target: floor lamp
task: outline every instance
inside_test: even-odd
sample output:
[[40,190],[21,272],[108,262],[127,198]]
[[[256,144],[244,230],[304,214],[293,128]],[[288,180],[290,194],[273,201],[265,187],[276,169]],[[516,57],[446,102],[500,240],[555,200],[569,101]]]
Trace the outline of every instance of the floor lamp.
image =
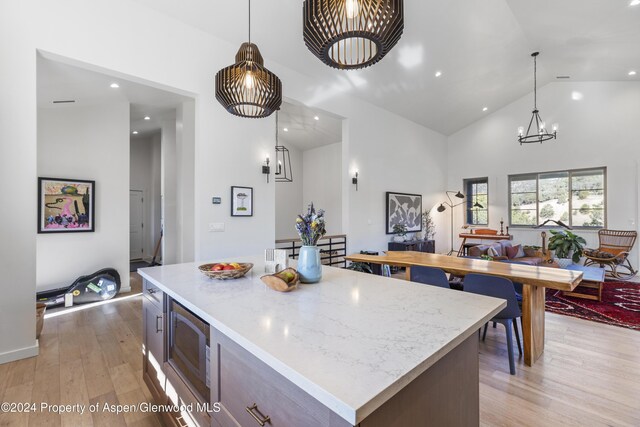
[[[440,214],[446,210],[446,206],[450,207],[451,217],[450,223],[451,243],[451,249],[447,255],[452,255],[454,251],[454,227],[453,223],[454,215],[454,208],[461,205],[465,203],[464,201],[465,197],[460,191],[456,192],[452,191],[446,191],[446,194],[449,201],[441,203],[437,210]],[[454,203],[450,195],[453,194],[455,198],[462,199],[459,203]],[[475,208],[482,208],[484,207],[477,202],[472,206]]]

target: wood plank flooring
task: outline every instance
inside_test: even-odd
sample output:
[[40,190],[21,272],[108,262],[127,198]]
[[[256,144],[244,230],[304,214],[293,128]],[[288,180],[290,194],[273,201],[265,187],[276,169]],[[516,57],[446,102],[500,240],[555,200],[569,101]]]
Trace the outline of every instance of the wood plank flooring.
[[[545,353],[533,367],[526,367],[521,358],[517,360],[517,375],[509,375],[504,329],[500,325],[495,329],[489,328],[486,341],[480,343],[480,392],[481,426],[640,426],[640,332],[547,313]],[[0,402],[46,402],[50,404],[75,404],[110,403],[131,404],[151,401],[151,395],[142,380],[141,365],[141,296],[119,299],[107,304],[48,318],[40,340],[40,353],[38,357],[0,365]],[[156,414],[138,413],[114,414],[101,412],[80,414],[76,412],[61,414],[35,412],[16,414],[0,413],[0,426],[156,426],[161,424]]]

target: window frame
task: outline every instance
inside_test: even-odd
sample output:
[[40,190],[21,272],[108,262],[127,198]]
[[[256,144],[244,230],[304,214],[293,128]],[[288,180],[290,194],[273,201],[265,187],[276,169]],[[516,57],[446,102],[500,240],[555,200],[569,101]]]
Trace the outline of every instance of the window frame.
[[[465,195],[464,210],[464,224],[471,226],[489,226],[489,178],[485,176],[486,177],[470,178],[463,179],[463,190]],[[487,190],[486,195],[487,201],[487,205],[485,207],[487,214],[487,219],[486,223],[479,224],[474,224],[469,221],[469,214],[472,208],[468,205],[472,202],[473,193],[469,198],[468,190],[470,185],[477,184],[481,184],[486,182]]]
[[[540,208],[539,194],[540,186],[540,175],[559,173],[568,173],[568,208],[569,218],[568,225],[574,229],[587,230],[598,230],[607,228],[608,214],[608,188],[607,166],[601,166],[599,167],[594,167],[574,169],[559,170],[536,172],[508,175],[508,222],[510,228],[523,229],[532,229],[538,225],[529,225],[513,224],[512,219],[513,214],[512,203],[512,181],[527,177],[535,177],[536,187],[536,202],[535,217],[538,224],[540,224],[539,212]],[[593,226],[573,225],[573,194],[572,181],[573,175],[590,171],[599,171],[601,170],[603,174],[603,226]],[[552,225],[548,225],[540,228],[555,228],[558,226]]]

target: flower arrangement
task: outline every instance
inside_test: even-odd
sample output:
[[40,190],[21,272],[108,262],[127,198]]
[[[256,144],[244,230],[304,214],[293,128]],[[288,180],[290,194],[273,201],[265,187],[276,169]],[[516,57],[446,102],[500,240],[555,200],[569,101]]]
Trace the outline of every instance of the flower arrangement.
[[312,202],[308,208],[307,214],[305,216],[299,215],[296,220],[296,229],[301,239],[304,246],[315,246],[320,238],[326,234],[324,215],[324,209],[319,209],[317,213]]

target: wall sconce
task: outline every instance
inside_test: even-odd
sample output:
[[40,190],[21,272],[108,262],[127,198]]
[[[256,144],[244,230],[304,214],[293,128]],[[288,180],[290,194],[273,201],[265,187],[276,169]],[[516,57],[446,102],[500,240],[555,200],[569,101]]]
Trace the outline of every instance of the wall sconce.
[[358,191],[358,178],[359,174],[357,170],[355,171],[355,175],[352,179],[352,185],[353,183],[356,187],[356,191]]
[[270,171],[270,162],[269,155],[267,155],[265,161],[265,162],[262,166],[262,173],[266,175],[267,183],[269,183]]

